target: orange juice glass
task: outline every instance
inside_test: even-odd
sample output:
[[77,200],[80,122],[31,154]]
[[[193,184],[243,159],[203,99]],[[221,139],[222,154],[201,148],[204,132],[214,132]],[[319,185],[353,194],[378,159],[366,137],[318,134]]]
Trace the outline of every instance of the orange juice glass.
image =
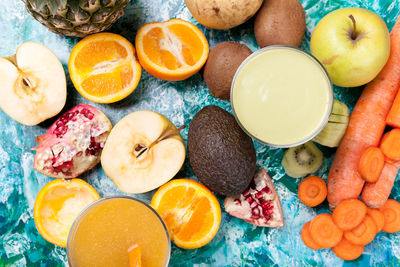
[[143,267],[163,267],[168,265],[170,254],[170,239],[166,226],[156,211],[146,203],[138,199],[126,196],[117,196],[113,197],[107,197],[93,203],[82,212],[75,221],[69,233],[67,248],[68,263],[72,267],[85,267],[89,266],[110,267],[116,266],[120,267],[129,266],[128,249],[133,245],[139,245],[141,249],[141,259]]

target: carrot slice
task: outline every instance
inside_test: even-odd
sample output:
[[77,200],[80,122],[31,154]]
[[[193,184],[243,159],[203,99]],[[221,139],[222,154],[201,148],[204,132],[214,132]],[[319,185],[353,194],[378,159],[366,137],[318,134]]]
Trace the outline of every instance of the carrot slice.
[[380,209],[384,216],[384,225],[382,231],[388,233],[394,233],[400,231],[400,203],[392,199],[389,199]]
[[382,139],[380,147],[384,155],[390,159],[395,160],[395,161],[400,160],[400,129],[394,129],[384,135]]
[[377,181],[382,171],[384,164],[384,156],[382,152],[379,148],[375,147],[368,147],[364,152],[361,157],[359,164],[359,172],[361,176],[364,180],[368,182],[373,183]]
[[367,214],[374,220],[377,230],[376,234],[377,233],[378,233],[383,229],[384,223],[384,216],[382,212],[378,209],[367,208]]
[[311,176],[307,178],[306,178],[299,184],[298,191],[299,199],[306,205],[312,207],[314,207],[320,204],[326,199],[327,193],[327,189],[325,181],[319,177],[315,176]]
[[367,212],[367,207],[364,203],[357,199],[348,199],[350,200],[345,200],[341,202],[333,212],[332,214],[334,223],[341,229],[344,231],[350,230],[356,227],[363,221],[365,216]]
[[310,226],[310,222],[307,222],[303,227],[301,231],[301,236],[303,241],[306,246],[312,249],[316,250],[321,249],[321,246],[316,243],[312,238],[310,234],[309,228]]
[[360,245],[357,245],[350,242],[345,238],[342,238],[342,239],[337,245],[332,248],[333,252],[340,258],[344,260],[354,260],[361,256],[364,250],[364,246]]
[[351,115],[348,127],[344,136],[336,152],[328,177],[328,194],[327,198],[331,207],[337,206],[341,201],[358,197],[362,191],[365,181],[357,175],[360,158],[365,149],[371,146],[378,146],[386,125],[386,119],[400,86],[400,70],[399,66],[400,58],[400,16],[391,32],[390,40],[391,42],[391,54],[385,66],[375,79],[365,87]]
[[366,215],[363,221],[355,228],[349,231],[344,232],[344,235],[347,240],[354,244],[359,245],[366,245],[373,241],[377,232],[377,227],[374,221],[371,216],[367,215]]
[[332,219],[332,215],[328,214],[319,214],[311,221],[309,229],[311,237],[317,244],[323,248],[330,248],[338,244],[342,238],[344,232],[340,228],[336,226]]

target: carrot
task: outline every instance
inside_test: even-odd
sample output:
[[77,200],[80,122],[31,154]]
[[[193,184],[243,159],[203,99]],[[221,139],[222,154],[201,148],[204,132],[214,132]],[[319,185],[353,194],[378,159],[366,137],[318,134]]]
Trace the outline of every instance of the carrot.
[[303,241],[304,244],[308,247],[315,250],[321,249],[321,245],[320,247],[312,238],[309,231],[310,222],[307,222],[303,227],[301,231],[301,237]]
[[359,172],[362,178],[367,182],[368,182],[372,183],[377,181],[382,171],[384,164],[384,156],[382,152],[379,148],[375,147],[368,147],[363,153],[360,160],[359,165]]
[[333,221],[331,214],[318,214],[311,222],[309,228],[310,234],[312,239],[322,248],[330,248],[338,244],[342,238],[344,232],[338,228]]
[[350,242],[345,238],[342,238],[342,239],[337,245],[332,248],[333,252],[340,258],[344,260],[354,260],[361,256],[364,250],[364,246],[360,245],[356,245]]
[[394,129],[387,133],[386,133],[382,139],[380,147],[384,155],[390,159],[397,161],[400,160],[400,129]]
[[400,163],[398,162],[396,163],[386,162],[382,171],[381,175],[376,183],[367,183],[364,188],[362,192],[361,198],[366,205],[371,208],[379,208],[384,205],[388,198],[391,192],[398,171],[400,167]]
[[345,231],[353,229],[359,225],[364,219],[366,215],[367,211],[367,207],[364,203],[357,199],[349,199],[343,201],[337,206],[332,215],[334,223],[342,230]]
[[391,126],[395,128],[400,128],[400,92],[398,92],[390,110],[386,119],[386,123]]
[[306,205],[312,207],[314,207],[322,203],[325,199],[327,195],[327,189],[325,181],[321,178],[316,176],[310,176],[301,181],[299,185],[298,190],[299,199]]
[[400,203],[392,199],[389,199],[380,209],[384,216],[384,225],[382,231],[388,233],[394,233],[400,231]]
[[371,216],[367,215],[366,215],[363,221],[355,228],[351,230],[344,232],[344,237],[350,242],[357,245],[366,245],[373,241],[376,235],[377,231],[377,227],[374,221]]
[[338,148],[332,164],[328,178],[328,200],[332,208],[339,204],[342,200],[354,198],[357,198],[361,192],[364,185],[364,180],[357,174],[358,170],[358,166],[362,153],[369,147],[373,146],[377,147],[386,125],[385,120],[400,86],[400,19],[398,19],[391,33],[391,54],[385,66],[378,76],[371,82],[367,85],[359,99],[351,115],[348,127],[344,136]]
[[377,228],[377,233],[378,233],[383,229],[384,223],[384,216],[382,212],[378,209],[374,209],[368,208],[367,210],[367,214],[373,219]]

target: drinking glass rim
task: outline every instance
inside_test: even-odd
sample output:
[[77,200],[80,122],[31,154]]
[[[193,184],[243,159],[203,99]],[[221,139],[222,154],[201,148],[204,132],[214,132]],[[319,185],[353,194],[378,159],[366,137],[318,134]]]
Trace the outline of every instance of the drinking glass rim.
[[[272,45],[260,49],[256,51],[251,54],[241,63],[236,71],[233,79],[231,84],[230,95],[230,102],[232,109],[233,114],[237,123],[244,132],[253,139],[262,144],[267,145],[271,147],[278,148],[288,148],[298,146],[303,144],[311,140],[321,132],[328,122],[333,109],[334,95],[333,84],[327,71],[321,62],[314,56],[310,53],[299,48],[287,45]],[[260,54],[268,50],[273,50],[278,48],[287,48],[303,54],[311,58],[311,60],[315,61],[321,68],[328,81],[330,106],[323,123],[321,125],[314,133],[303,140],[295,143],[291,144],[282,145],[269,143],[262,140],[258,138],[249,132],[243,125],[240,121],[234,107],[233,95],[235,82],[239,73],[248,62]]]
[[171,252],[171,241],[168,230],[165,224],[165,223],[161,217],[153,207],[152,207],[146,202],[142,200],[135,197],[124,195],[114,195],[112,196],[107,196],[93,202],[83,209],[75,219],[69,231],[67,241],[67,258],[69,266],[73,267],[71,262],[71,258],[69,252],[69,248],[71,236],[71,233],[78,220],[83,216],[85,212],[93,206],[103,201],[109,200],[112,199],[122,199],[120,198],[132,200],[138,202],[142,204],[151,210],[157,217],[160,221],[164,228],[167,237],[168,243],[168,258],[165,266],[168,266],[170,260]]

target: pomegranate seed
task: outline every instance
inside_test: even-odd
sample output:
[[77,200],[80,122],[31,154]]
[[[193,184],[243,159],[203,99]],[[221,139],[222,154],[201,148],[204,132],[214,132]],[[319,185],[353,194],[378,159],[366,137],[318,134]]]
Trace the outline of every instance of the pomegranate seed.
[[268,186],[265,187],[261,190],[266,193],[270,193],[271,191]]
[[252,204],[254,200],[252,197],[247,197],[246,200],[249,204]]
[[256,198],[258,199],[262,198],[263,194],[263,193],[261,190],[259,193],[258,191],[255,195]]
[[265,218],[267,223],[271,220],[272,216],[270,215],[264,215]]
[[250,189],[246,189],[242,194],[245,196],[243,197],[248,197],[250,195],[249,190]]
[[64,123],[60,121],[57,121],[56,124],[57,128],[58,127],[64,126]]
[[94,116],[94,114],[90,112],[88,112],[87,115],[84,116],[86,117],[90,120],[92,120]]
[[258,206],[258,203],[255,201],[249,205],[251,206],[249,207],[253,208]]
[[258,208],[253,208],[252,211],[252,215],[257,216],[261,215],[260,214],[260,212]]
[[269,210],[273,208],[273,204],[271,203],[265,202],[261,204],[262,209],[265,210]]
[[234,201],[236,205],[241,205],[241,201],[239,199],[235,199],[235,201]]

